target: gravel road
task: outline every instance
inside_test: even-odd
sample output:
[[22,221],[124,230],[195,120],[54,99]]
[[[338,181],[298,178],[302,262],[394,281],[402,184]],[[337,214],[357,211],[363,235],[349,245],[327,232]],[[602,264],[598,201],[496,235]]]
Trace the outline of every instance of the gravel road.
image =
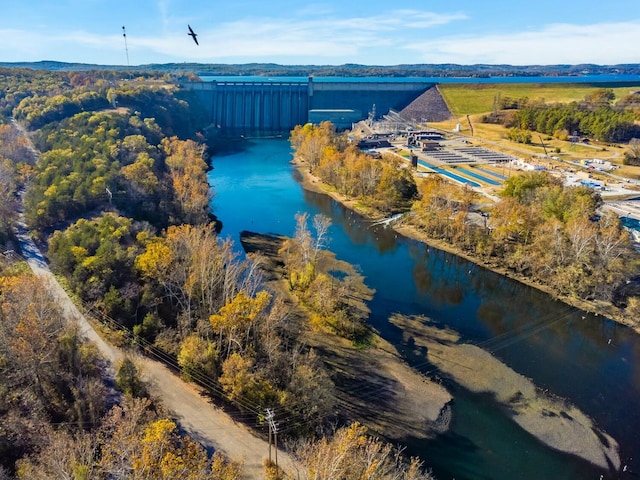
[[[153,396],[161,399],[166,408],[172,412],[174,418],[189,435],[207,448],[220,451],[231,459],[243,462],[243,478],[254,480],[264,478],[263,459],[268,458],[269,450],[268,443],[256,437],[244,426],[236,422],[228,415],[211,404],[209,400],[193,385],[189,384],[171,372],[163,365],[143,357],[139,357],[137,362]],[[110,345],[101,338],[60,285],[48,268],[43,256],[30,237],[22,219],[17,226],[18,240],[22,254],[35,274],[44,280],[53,295],[58,301],[68,319],[77,323],[83,336],[97,345],[102,355],[114,365],[125,355],[121,350]],[[278,464],[288,472],[294,471],[291,458],[283,452],[278,451]]]

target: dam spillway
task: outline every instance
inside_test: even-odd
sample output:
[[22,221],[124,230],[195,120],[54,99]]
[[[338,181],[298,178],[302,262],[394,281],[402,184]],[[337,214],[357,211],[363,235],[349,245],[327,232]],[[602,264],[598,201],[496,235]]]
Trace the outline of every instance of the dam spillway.
[[351,123],[367,118],[374,108],[378,115],[383,115],[392,110],[401,110],[435,84],[431,82],[349,78],[309,79],[244,79],[240,78],[184,83],[181,87],[192,90],[209,115],[210,124],[224,132],[235,133],[269,132],[280,133],[289,131],[298,125],[310,122],[317,123],[324,120],[330,120],[339,128],[351,127]]

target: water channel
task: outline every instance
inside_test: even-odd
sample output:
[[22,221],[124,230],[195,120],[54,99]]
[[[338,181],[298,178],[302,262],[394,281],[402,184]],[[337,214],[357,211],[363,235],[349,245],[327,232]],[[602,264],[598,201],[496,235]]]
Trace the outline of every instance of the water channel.
[[[488,395],[474,394],[457,385],[446,385],[454,396],[451,430],[433,440],[408,442],[407,452],[421,457],[439,479],[471,479],[568,480],[608,478],[635,478],[640,471],[640,336],[607,319],[579,311],[508,278],[500,276],[459,258],[398,235],[388,228],[373,226],[328,197],[302,189],[290,164],[291,153],[287,139],[238,141],[235,151],[216,155],[208,178],[216,193],[211,205],[214,212],[223,222],[222,237],[230,237],[239,248],[239,232],[243,230],[291,235],[294,230],[296,212],[322,213],[332,217],[330,249],[341,259],[359,266],[368,283],[376,292],[370,304],[372,325],[401,351],[408,351],[397,328],[387,321],[393,312],[424,315],[459,332],[463,340],[481,346],[518,372],[533,380],[539,387],[568,400],[592,418],[597,426],[615,438],[621,446],[620,458],[627,469],[626,473],[605,472],[584,461],[548,448],[515,424]],[[432,367],[409,355],[408,360],[417,369],[434,374]]]

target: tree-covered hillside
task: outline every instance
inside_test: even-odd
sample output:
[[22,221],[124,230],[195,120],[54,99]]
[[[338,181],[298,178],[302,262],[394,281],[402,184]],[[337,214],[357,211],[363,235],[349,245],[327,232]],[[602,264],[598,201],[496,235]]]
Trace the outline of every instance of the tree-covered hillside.
[[[105,323],[115,344],[160,358],[254,427],[263,421],[265,407],[274,407],[289,420],[288,437],[321,432],[334,421],[333,384],[321,360],[305,342],[303,333],[312,327],[303,316],[294,315],[285,298],[266,289],[260,271],[261,256],[252,254],[241,260],[231,242],[219,239],[209,205],[211,193],[206,176],[209,164],[200,105],[166,75],[149,73],[133,78],[130,72],[61,72],[0,68],[0,241],[6,252],[17,245],[13,230],[21,202],[30,231],[44,249],[51,268],[62,278],[81,306]],[[31,276],[15,254],[0,257],[0,478],[149,479],[155,478],[236,479],[239,467],[216,456],[209,458],[203,448],[182,435],[157,404],[146,400],[147,392],[130,360],[122,363],[116,376],[117,396],[104,381],[104,362],[93,347],[83,342],[39,281]],[[357,426],[357,440],[381,450],[371,457],[372,465],[384,465],[388,474],[379,478],[430,478],[413,460],[410,477],[404,476],[402,462],[389,463],[383,458],[393,450],[366,438]],[[287,243],[290,252],[305,251],[311,233]],[[348,293],[349,277],[332,281],[331,286]],[[346,325],[352,312],[347,304],[340,306],[341,325]],[[269,464],[269,478],[282,478]],[[307,448],[325,448],[326,444],[309,442]],[[363,326],[359,316],[352,323]]]

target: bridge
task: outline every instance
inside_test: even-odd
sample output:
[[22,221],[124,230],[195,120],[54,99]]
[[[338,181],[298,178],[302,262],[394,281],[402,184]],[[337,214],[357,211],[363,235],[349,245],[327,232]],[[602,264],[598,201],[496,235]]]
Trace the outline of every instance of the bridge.
[[330,120],[340,128],[350,127],[352,123],[367,118],[374,107],[378,115],[383,115],[392,110],[401,110],[435,84],[427,82],[392,79],[327,78],[319,80],[312,77],[305,79],[243,79],[239,77],[233,79],[183,83],[182,87],[193,91],[208,113],[211,124],[226,133],[287,132],[296,126],[310,122],[317,123],[324,120]]

